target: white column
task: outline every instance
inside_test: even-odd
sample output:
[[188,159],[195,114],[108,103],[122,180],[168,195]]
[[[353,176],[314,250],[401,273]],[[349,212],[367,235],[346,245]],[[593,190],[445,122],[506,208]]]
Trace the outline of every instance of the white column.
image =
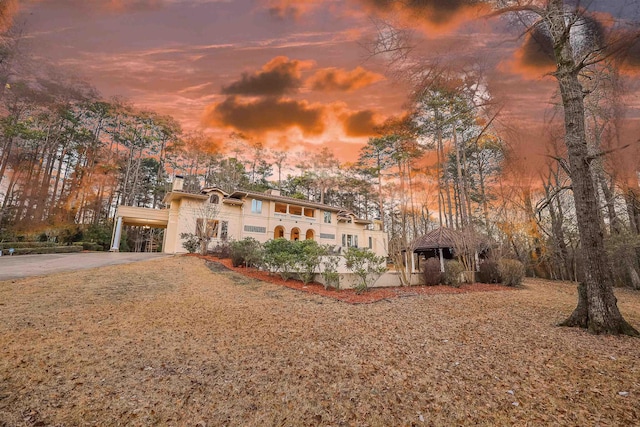
[[441,270],[441,272],[443,272],[445,271],[444,264],[443,252],[442,248],[439,248],[439,255]]
[[415,255],[412,251],[411,256],[411,273],[414,273],[415,271]]
[[122,225],[122,217],[119,216],[116,223],[114,227],[114,231],[112,239],[110,251],[113,252],[118,252],[119,250],[119,246],[121,237]]

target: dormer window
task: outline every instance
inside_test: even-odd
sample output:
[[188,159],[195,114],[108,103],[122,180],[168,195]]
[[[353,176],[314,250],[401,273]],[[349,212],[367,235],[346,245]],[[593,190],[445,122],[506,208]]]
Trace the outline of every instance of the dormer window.
[[211,204],[219,204],[220,198],[219,200],[219,195],[215,194],[211,194],[210,198],[209,200]]

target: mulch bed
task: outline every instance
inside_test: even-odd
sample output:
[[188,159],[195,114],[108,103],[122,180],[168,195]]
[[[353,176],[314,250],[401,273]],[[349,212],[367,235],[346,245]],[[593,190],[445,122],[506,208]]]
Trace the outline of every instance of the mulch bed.
[[283,286],[289,288],[330,298],[352,304],[368,304],[390,299],[423,295],[448,294],[458,294],[478,292],[513,290],[513,288],[495,284],[486,284],[480,283],[464,284],[457,288],[443,285],[431,286],[391,287],[370,288],[362,294],[357,294],[354,289],[347,289],[337,290],[333,288],[326,289],[321,283],[309,283],[305,285],[302,281],[291,279],[285,281],[279,275],[273,274],[253,268],[234,267],[230,259],[223,259],[211,256],[194,255],[209,262],[220,264],[227,269],[251,278]]

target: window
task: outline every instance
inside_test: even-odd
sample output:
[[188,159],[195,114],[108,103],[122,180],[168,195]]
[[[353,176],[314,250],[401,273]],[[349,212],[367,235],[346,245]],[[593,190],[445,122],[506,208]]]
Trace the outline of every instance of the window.
[[221,225],[220,238],[226,240],[228,237],[228,221],[222,221]]
[[208,220],[207,223],[207,227],[206,234],[207,232],[207,237],[212,238],[216,238],[218,237],[219,229],[219,221],[217,220]]
[[299,206],[289,205],[289,214],[294,215],[301,216],[302,214],[302,207]]
[[262,201],[260,200],[253,199],[252,201],[251,208],[251,212],[259,214],[262,213]]
[[334,240],[335,238],[335,234],[324,233],[320,233],[320,238],[323,239],[329,239]]
[[368,247],[369,249],[373,249],[373,239],[370,235],[370,237],[368,237]]
[[358,246],[358,237],[357,235],[343,234],[342,237],[342,246],[345,247],[353,247],[357,248]]
[[286,214],[287,212],[287,205],[283,203],[275,203],[275,213],[279,213]]
[[315,216],[315,210],[310,208],[305,208],[304,211],[304,215],[305,217],[314,218]]
[[331,222],[331,212],[324,211],[324,223],[330,224]]
[[219,196],[216,194],[212,194],[210,197],[210,203],[213,204],[218,204],[219,202]]

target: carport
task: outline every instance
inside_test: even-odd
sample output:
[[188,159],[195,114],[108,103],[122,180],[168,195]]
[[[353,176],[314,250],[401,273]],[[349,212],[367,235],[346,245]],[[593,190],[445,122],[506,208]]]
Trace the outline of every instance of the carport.
[[169,216],[169,209],[155,209],[139,207],[125,206],[120,205],[117,209],[115,222],[111,240],[110,251],[115,252],[119,251],[119,245],[123,226],[139,226],[155,228],[161,228],[166,229],[168,224]]

